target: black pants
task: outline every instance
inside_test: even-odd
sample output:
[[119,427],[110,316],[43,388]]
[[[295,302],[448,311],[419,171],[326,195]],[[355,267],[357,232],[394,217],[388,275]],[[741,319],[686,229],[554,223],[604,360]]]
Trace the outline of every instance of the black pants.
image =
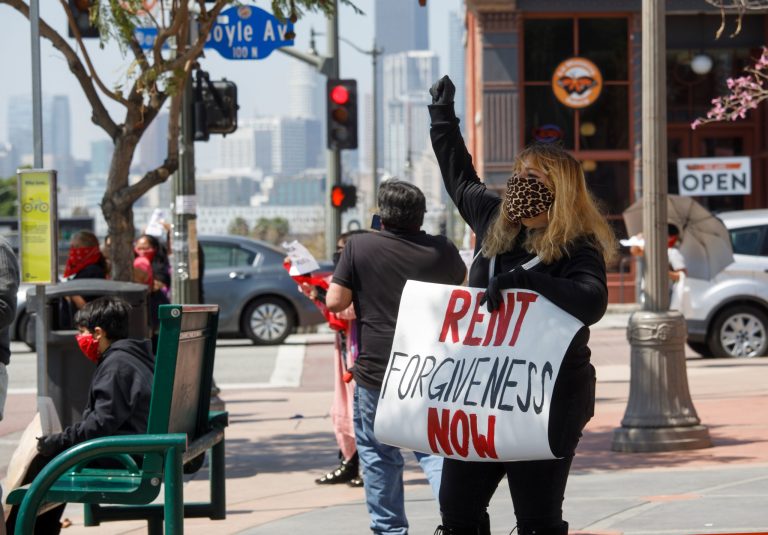
[[544,528],[562,525],[562,504],[572,457],[554,460],[499,463],[469,462],[452,459],[444,459],[440,493],[440,505],[443,525],[460,533],[477,529],[492,497],[504,475],[508,477],[508,483],[518,525],[521,531],[525,528]]
[[520,534],[535,529],[539,533],[558,533],[563,524],[562,505],[569,471],[582,430],[594,413],[595,393],[595,372],[591,364],[584,363],[574,368],[562,369],[554,389],[549,425],[549,440],[553,453],[560,458],[554,460],[496,463],[470,462],[453,459],[444,459],[440,492],[440,506],[443,525],[460,533],[477,533],[491,498],[503,478],[506,474]]

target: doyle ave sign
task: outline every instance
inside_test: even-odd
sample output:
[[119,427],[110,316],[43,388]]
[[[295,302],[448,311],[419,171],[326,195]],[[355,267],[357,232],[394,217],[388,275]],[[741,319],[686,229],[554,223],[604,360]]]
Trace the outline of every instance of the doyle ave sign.
[[258,7],[241,5],[228,8],[220,14],[210,32],[204,48],[216,50],[223,58],[235,60],[252,60],[263,59],[270,55],[277,48],[293,45],[293,25],[288,21],[282,22],[272,14]]
[[751,194],[751,166],[749,157],[714,157],[710,158],[682,158],[677,160],[678,174],[679,194],[686,196],[744,195]]

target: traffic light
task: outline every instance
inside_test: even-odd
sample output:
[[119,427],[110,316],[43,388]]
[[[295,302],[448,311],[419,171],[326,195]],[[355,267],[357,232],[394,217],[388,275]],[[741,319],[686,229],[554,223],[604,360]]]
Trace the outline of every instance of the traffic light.
[[[96,38],[100,37],[98,27],[92,25],[90,19],[90,8],[92,4],[91,0],[68,0],[68,5],[76,24],[82,38]],[[71,27],[67,24],[69,37],[75,37]]]
[[356,187],[352,185],[334,185],[331,190],[331,203],[332,207],[342,211],[356,206],[357,195],[356,192]]
[[194,124],[194,141],[208,141],[210,134],[226,134],[234,132],[237,128],[237,111],[239,107],[237,103],[237,87],[233,82],[225,80],[211,81],[207,72],[198,69],[197,73],[193,108]]
[[356,80],[328,79],[327,84],[327,148],[332,149],[356,149],[358,145],[357,86]]

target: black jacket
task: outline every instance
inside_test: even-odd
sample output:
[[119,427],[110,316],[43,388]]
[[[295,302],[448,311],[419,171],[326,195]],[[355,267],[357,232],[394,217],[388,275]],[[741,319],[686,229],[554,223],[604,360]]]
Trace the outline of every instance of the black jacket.
[[[588,346],[590,332],[588,326],[597,322],[605,314],[608,299],[606,268],[602,254],[584,238],[569,244],[567,254],[551,264],[539,264],[530,270],[516,270],[515,287],[536,291],[585,324],[576,334],[566,352],[554,390],[549,423],[549,438],[552,451],[559,457],[573,454],[583,427],[593,414],[595,395],[595,374],[590,362],[591,351]],[[501,200],[498,194],[488,190],[477,175],[459,130],[459,123],[452,105],[431,105],[429,109],[431,117],[431,140],[447,191],[462,216],[476,234],[475,254],[481,249],[484,237],[498,213]],[[512,270],[536,256],[528,253],[523,246],[525,235],[521,232],[512,250],[498,255],[494,275]],[[468,282],[471,287],[488,287],[490,260],[478,254],[470,269]]]
[[100,358],[90,384],[89,401],[83,413],[83,420],[65,429],[62,433],[51,435],[45,438],[47,445],[58,452],[89,439],[108,436],[146,433],[150,404],[154,367],[154,358],[149,340],[124,339],[113,342]]

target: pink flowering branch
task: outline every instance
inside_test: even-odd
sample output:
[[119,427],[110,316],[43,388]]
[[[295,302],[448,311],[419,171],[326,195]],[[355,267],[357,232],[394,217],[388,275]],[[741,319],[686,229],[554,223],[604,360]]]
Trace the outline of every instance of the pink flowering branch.
[[728,78],[727,83],[729,94],[711,100],[712,108],[707,112],[706,117],[697,118],[691,125],[692,130],[706,123],[722,121],[733,121],[746,118],[748,111],[756,108],[763,101],[768,99],[768,47],[763,47],[762,55],[756,60],[754,64],[744,69],[744,74],[736,78]]

